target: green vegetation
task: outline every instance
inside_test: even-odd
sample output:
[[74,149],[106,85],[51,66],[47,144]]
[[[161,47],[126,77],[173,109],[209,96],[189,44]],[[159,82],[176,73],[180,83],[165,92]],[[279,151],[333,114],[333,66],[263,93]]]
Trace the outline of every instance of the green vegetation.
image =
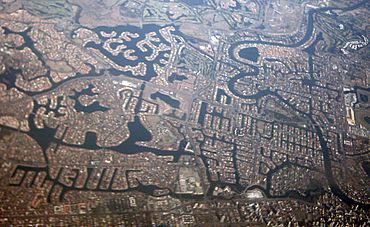
[[12,135],[13,131],[5,128],[4,127],[0,127],[0,140],[8,140],[8,138]]
[[22,3],[24,8],[34,15],[40,16],[46,18],[69,18],[73,17],[74,13],[74,11],[71,5],[64,0],[23,0]]
[[207,77],[211,75],[212,65],[212,61],[208,58],[202,55],[198,52],[185,48],[181,51],[179,59],[178,58],[176,63],[177,67],[191,71],[198,72]]

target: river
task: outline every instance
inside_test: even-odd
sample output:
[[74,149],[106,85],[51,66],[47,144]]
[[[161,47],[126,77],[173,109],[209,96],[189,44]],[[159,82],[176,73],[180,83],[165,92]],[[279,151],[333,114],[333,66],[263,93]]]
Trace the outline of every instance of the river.
[[[288,44],[263,41],[240,41],[232,44],[228,51],[230,58],[235,61],[246,65],[252,69],[249,73],[242,72],[229,80],[228,85],[229,90],[236,96],[241,98],[257,100],[264,96],[269,95],[275,96],[291,108],[305,116],[309,119],[314,127],[317,134],[318,134],[323,156],[325,173],[331,191],[344,202],[351,205],[357,205],[366,209],[370,209],[370,204],[366,204],[355,200],[347,196],[338,185],[333,175],[331,159],[330,158],[331,155],[329,150],[321,128],[317,124],[311,114],[305,113],[299,110],[275,92],[268,89],[267,90],[263,90],[251,95],[244,95],[239,93],[235,88],[235,83],[240,79],[247,76],[256,77],[259,73],[258,67],[250,64],[246,64],[238,60],[234,55],[234,49],[243,44],[262,44],[274,46],[297,48],[303,45],[312,37],[314,29],[314,14],[331,10],[336,10],[349,11],[365,5],[369,1],[362,1],[358,3],[342,9],[333,7],[327,7],[309,10],[307,20],[307,28],[305,34],[302,39],[295,43]],[[312,45],[306,49],[307,54],[312,55],[314,50]],[[322,35],[320,33],[314,43],[314,46],[318,40],[322,39]],[[312,58],[309,58],[310,69],[312,69]]]

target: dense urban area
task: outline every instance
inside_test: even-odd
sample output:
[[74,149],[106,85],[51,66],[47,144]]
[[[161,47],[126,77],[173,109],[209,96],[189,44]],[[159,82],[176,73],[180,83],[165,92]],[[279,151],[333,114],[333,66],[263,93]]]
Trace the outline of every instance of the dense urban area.
[[0,0],[0,226],[323,226],[370,226],[370,60],[368,40],[370,36],[370,1],[364,0],[98,0]]

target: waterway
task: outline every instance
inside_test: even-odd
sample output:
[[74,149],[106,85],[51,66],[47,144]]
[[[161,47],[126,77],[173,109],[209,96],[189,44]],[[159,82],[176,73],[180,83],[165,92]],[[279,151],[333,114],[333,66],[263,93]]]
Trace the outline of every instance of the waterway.
[[[123,67],[126,66],[136,66],[142,62],[146,64],[147,70],[144,76],[141,76],[140,79],[147,81],[156,76],[154,68],[154,64],[163,65],[160,61],[162,59],[167,61],[171,50],[159,52],[157,57],[153,61],[149,61],[145,59],[153,54],[153,50],[147,45],[143,46],[148,50],[144,51],[137,47],[138,42],[144,40],[146,34],[154,31],[157,35],[153,37],[160,39],[157,41],[150,41],[157,46],[162,43],[170,47],[170,45],[161,35],[159,31],[161,27],[156,25],[145,25],[141,28],[134,26],[126,25],[128,26],[123,26],[111,27],[103,26],[95,28],[93,31],[97,33],[99,37],[102,42],[98,44],[94,42],[90,42],[86,44],[86,47],[93,48],[99,50],[102,54],[108,58],[116,64]],[[116,35],[114,38],[118,38],[122,32],[128,32],[139,35],[139,37],[131,37],[130,41],[125,40],[122,44],[126,46],[126,50],[132,50],[134,51],[132,55],[138,58],[130,60],[124,57],[123,53],[121,52],[116,55],[114,55],[103,47],[104,43],[111,38],[109,38],[102,36],[102,32],[109,34],[115,31]],[[123,72],[116,69],[112,69],[111,72],[117,74],[124,74],[133,77],[137,78],[139,76],[134,76],[132,72],[128,71]],[[111,48],[114,48],[121,44],[112,42],[110,45]]]
[[173,83],[175,81],[182,81],[188,79],[186,76],[182,75],[179,75],[174,73],[168,77],[168,81],[171,83]]
[[95,101],[90,104],[91,105],[86,106],[82,105],[79,100],[79,97],[83,95],[93,96],[98,94],[96,93],[95,93],[91,90],[95,87],[91,84],[89,84],[87,88],[82,90],[79,92],[75,90],[74,89],[75,94],[68,97],[75,101],[74,108],[77,112],[91,113],[99,111],[105,112],[109,110],[110,108],[103,106],[100,105],[99,101]]
[[[186,140],[181,141],[177,151],[170,151],[140,146],[136,144],[139,141],[147,141],[151,139],[150,133],[141,123],[139,117],[135,117],[134,121],[128,124],[130,135],[129,139],[117,146],[108,148],[126,154],[133,154],[143,152],[151,152],[158,155],[173,155],[175,163],[182,154],[188,154],[184,149],[187,142]],[[129,49],[133,49],[138,56],[138,60],[130,61],[124,58],[122,54],[115,56],[102,48],[102,44],[89,43],[87,46],[97,49],[118,65],[128,65],[135,66],[138,62],[142,61],[147,64],[147,74],[141,79],[150,80],[155,74],[152,64],[159,63],[159,59],[167,59],[162,52],[154,61],[150,62],[146,61],[145,57],[150,56],[152,52],[149,48],[145,53],[136,47],[137,39],[133,39],[133,41],[124,43]],[[313,116],[300,112],[309,118],[319,137],[324,159],[325,173],[329,183],[330,188],[335,195],[345,202],[349,204],[359,205],[368,209],[370,205],[361,203],[350,198],[341,190],[334,179],[333,175],[329,150],[321,129],[311,117]],[[260,41],[241,41],[232,44],[229,50],[229,56],[234,60],[240,63],[233,55],[233,49],[242,44],[254,43],[287,47],[299,47],[306,43],[312,36],[314,28],[314,14],[337,9],[333,7],[327,7],[319,9],[313,9],[308,12],[306,32],[302,39],[297,42],[289,44]],[[231,92],[238,97],[257,100],[262,97],[268,95],[272,95],[276,97],[293,109],[299,112],[295,107],[271,90],[262,90],[252,95],[241,95],[235,88],[235,83],[240,79],[247,76],[258,76],[259,72],[259,68],[253,65],[247,65],[252,69],[250,73],[240,73],[229,81],[228,86]],[[46,150],[51,143],[64,144],[64,142],[54,138],[56,130],[46,126],[42,129],[38,129],[35,125],[34,120],[34,115],[30,115],[29,122],[31,130],[27,133],[37,141],[44,151],[45,157],[47,161]],[[144,25],[143,29],[131,26],[105,27],[99,27],[94,30],[98,35],[102,31],[108,33],[114,31],[119,34],[123,31],[128,31],[141,34],[139,40],[147,33],[151,31],[158,31],[159,27],[155,25]],[[5,29],[5,33],[15,33],[21,35],[25,40],[25,44],[20,49],[26,46],[30,48],[44,65],[46,65],[40,53],[34,48],[34,44],[28,35],[29,30],[19,33],[14,32]],[[69,146],[99,150],[101,148],[96,145],[96,135],[92,132],[88,132],[85,144],[81,145],[75,145],[65,144]],[[235,190],[240,192],[245,189],[237,181],[237,184],[227,184],[220,182],[212,182],[208,194],[212,193],[215,186],[222,186],[229,185]],[[15,86],[14,78],[10,77],[17,71],[7,71],[4,75],[0,76],[1,80],[8,86]],[[139,187],[127,190],[138,190],[149,194],[153,194],[153,190],[159,188],[156,186],[145,186],[139,185]],[[201,104],[201,116],[198,120],[199,123],[203,124],[207,106],[206,102]],[[343,9],[341,11],[348,11],[359,7],[367,3],[367,1],[362,1],[357,4]],[[98,74],[92,69],[89,76],[98,76],[104,73]],[[34,113],[40,107],[35,101],[34,106]],[[167,43],[157,32],[160,42]],[[38,93],[24,91],[29,95],[34,95]],[[65,190],[78,190],[74,188],[64,187]],[[178,197],[180,196],[170,191],[171,196]],[[269,195],[267,190],[260,188],[265,194]],[[60,85],[58,84],[53,84],[51,90]],[[208,169],[205,157],[201,156]],[[86,76],[78,74],[75,78]],[[99,36],[104,41],[106,38]],[[364,166],[368,168],[368,164]],[[189,197],[195,198],[193,195]]]
[[[275,96],[292,109],[299,112],[310,120],[315,129],[315,130],[318,135],[323,155],[325,174],[332,192],[347,204],[358,205],[366,209],[370,209],[370,204],[366,204],[355,200],[347,196],[338,185],[333,175],[331,159],[331,155],[329,150],[321,128],[317,124],[317,123],[313,118],[311,114],[307,114],[299,110],[275,92],[268,89],[266,90],[261,90],[256,93],[247,95],[240,94],[240,92],[236,90],[235,85],[239,79],[246,77],[257,77],[259,73],[259,68],[251,64],[246,64],[238,60],[234,55],[234,51],[239,45],[246,44],[262,44],[274,46],[297,48],[303,45],[312,37],[314,29],[314,15],[318,13],[330,10],[336,10],[349,11],[362,6],[368,3],[368,1],[362,1],[346,8],[341,9],[333,7],[327,7],[316,9],[312,9],[308,11],[306,32],[302,39],[297,42],[289,44],[264,41],[240,41],[232,44],[228,51],[231,59],[235,61],[248,66],[251,70],[249,73],[242,72],[229,80],[228,85],[229,90],[236,96],[247,99],[253,99],[257,100],[267,95]],[[314,45],[316,45],[318,41],[322,39],[322,34],[319,34],[314,43],[305,50],[309,55],[310,72],[312,75],[312,65],[313,67],[312,56],[314,53]],[[298,196],[294,193],[289,196]],[[269,195],[269,192],[265,190],[265,193]],[[271,185],[271,182],[266,183]],[[271,175],[273,172],[270,172]]]
[[167,104],[174,108],[180,108],[180,101],[177,100],[168,95],[164,94],[160,92],[156,92],[152,94],[151,93],[150,98],[154,100],[159,99],[166,103]]
[[250,61],[257,62],[257,61],[259,57],[259,52],[257,48],[255,47],[248,47],[241,49],[238,53],[240,57],[246,59]]

